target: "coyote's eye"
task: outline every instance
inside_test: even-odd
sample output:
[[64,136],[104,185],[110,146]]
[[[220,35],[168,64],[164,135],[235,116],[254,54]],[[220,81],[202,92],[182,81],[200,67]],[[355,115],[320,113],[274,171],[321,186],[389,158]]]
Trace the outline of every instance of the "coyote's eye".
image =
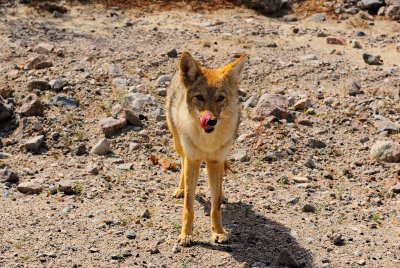
[[224,100],[226,98],[223,96],[219,96],[217,100],[217,102],[220,102]]
[[196,95],[197,100],[202,101],[204,101],[204,99],[202,95]]

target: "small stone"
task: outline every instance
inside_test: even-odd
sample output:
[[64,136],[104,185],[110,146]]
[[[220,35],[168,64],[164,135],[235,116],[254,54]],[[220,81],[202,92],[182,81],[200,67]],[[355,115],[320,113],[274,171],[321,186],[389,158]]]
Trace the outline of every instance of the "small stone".
[[80,142],[76,148],[75,151],[76,155],[83,155],[87,153],[87,146],[86,142]]
[[139,117],[139,116],[136,115],[134,111],[127,109],[125,111],[125,117],[128,122],[134,126],[142,126],[143,124]]
[[1,96],[0,98],[0,121],[10,118],[13,114],[11,107],[4,102]]
[[349,88],[349,95],[351,96],[355,96],[362,93],[361,88],[361,84],[357,81],[351,81]]
[[160,75],[156,81],[156,86],[157,88],[162,87],[168,86],[171,80],[171,76],[169,75],[161,75],[161,77]]
[[294,22],[298,20],[298,18],[294,15],[293,15],[289,14],[291,15],[286,15],[283,17],[283,21],[288,22]]
[[94,175],[98,175],[99,173],[99,168],[97,164],[92,164],[88,166],[87,171],[90,174]]
[[140,149],[140,144],[138,143],[130,143],[129,147],[129,151],[132,152],[136,151],[139,147]]
[[400,125],[391,121],[391,120],[380,115],[375,115],[374,118],[375,119],[374,124],[377,129],[377,133],[380,133],[386,131],[389,133],[393,133],[391,134],[398,133],[400,130]]
[[370,151],[370,157],[376,160],[381,161],[395,163],[399,163],[400,161],[400,144],[389,141],[377,141],[372,147]]
[[326,144],[322,141],[315,139],[309,139],[307,145],[312,148],[319,148],[317,149],[325,148],[326,146]]
[[346,42],[344,38],[340,37],[332,36],[328,36],[326,40],[327,40],[327,44],[342,45],[346,45]]
[[243,162],[247,162],[249,161],[249,157],[247,156],[247,152],[244,150],[242,150],[238,152],[233,155],[232,158],[236,161]]
[[294,109],[297,110],[301,110],[301,111],[309,108],[310,106],[311,108],[311,100],[307,98],[300,100],[294,104]]
[[128,231],[127,233],[126,231],[126,237],[129,239],[135,239],[136,237],[136,233],[132,231]]
[[293,176],[293,181],[296,183],[305,183],[309,182],[309,179],[306,177],[295,176],[294,178]]
[[305,204],[302,209],[303,212],[310,213],[315,213],[316,211],[316,209],[314,205],[310,204]]
[[80,181],[72,180],[63,180],[58,183],[58,190],[63,193],[67,195],[74,195],[74,194],[78,195],[80,194],[82,190],[81,187],[81,183]]
[[47,81],[43,80],[33,80],[28,83],[28,89],[31,90],[37,89],[43,91],[51,89],[51,87]]
[[254,95],[250,96],[245,102],[244,105],[243,105],[245,109],[249,107],[254,108],[257,104],[259,99],[258,96]]
[[123,260],[124,259],[122,255],[118,254],[115,254],[111,256],[111,259],[114,260]]
[[44,107],[41,101],[36,94],[30,94],[22,100],[22,105],[19,110],[19,113],[25,116],[43,116],[44,111]]
[[99,252],[98,248],[94,247],[90,247],[89,250],[91,253],[95,253]]
[[120,77],[117,77],[112,80],[112,85],[117,89],[122,90],[126,88],[128,84],[128,80]]
[[125,258],[132,256],[132,251],[129,249],[122,249],[121,251],[121,255]]
[[0,182],[3,183],[18,183],[19,179],[19,177],[18,173],[6,168],[4,169],[0,169]]
[[364,62],[370,65],[382,65],[383,63],[383,62],[378,54],[378,56],[371,55],[373,54],[363,53],[363,58]]
[[41,185],[39,185],[39,183],[31,181],[27,182],[23,182],[19,184],[18,183],[17,190],[20,192],[26,194],[39,194],[41,193],[43,189]]
[[150,211],[147,209],[146,208],[142,215],[142,218],[149,219],[151,216]]
[[49,61],[43,61],[35,65],[35,69],[44,69],[48,68],[53,67],[53,63]]
[[316,165],[311,157],[306,160],[304,165],[309,168],[313,169],[316,168]]
[[362,49],[362,46],[360,42],[356,40],[355,42],[354,40],[352,47],[358,49]]
[[280,119],[291,119],[292,117],[288,110],[289,102],[285,96],[279,95],[271,95],[267,93],[262,95],[258,103],[253,112],[252,120],[260,121],[272,115]]
[[101,139],[97,144],[92,147],[91,152],[92,154],[103,155],[107,154],[107,153],[111,152],[110,144],[108,140],[108,139],[103,138],[105,139]]
[[366,260],[360,260],[357,262],[359,266],[363,266],[366,265]]
[[125,118],[115,119],[111,117],[107,117],[109,118],[102,119],[100,122],[100,126],[102,130],[105,135],[110,135],[114,133],[123,128],[126,124],[126,120]]
[[272,152],[269,152],[265,153],[265,154],[263,158],[264,161],[270,161],[268,162],[276,161],[278,157],[276,154],[277,153]]
[[154,255],[152,254],[158,254],[160,252],[157,245],[155,245],[148,250],[150,254]]
[[172,252],[176,254],[177,253],[181,252],[181,248],[179,244],[178,243],[174,243],[172,250]]
[[69,84],[68,80],[64,79],[54,79],[49,82],[51,89],[57,92],[62,91],[64,87],[68,86]]
[[332,235],[331,240],[334,245],[339,246],[344,244],[344,240],[342,236],[342,234],[338,233],[334,233],[336,234]]
[[51,97],[51,102],[55,105],[62,107],[71,108],[75,108],[79,107],[79,103],[74,99],[73,98],[69,98],[63,95],[57,95],[53,97]]
[[38,56],[33,57],[29,59],[26,63],[24,67],[25,70],[30,70],[35,69],[37,64],[38,64],[46,59],[46,57],[42,55],[38,55]]
[[400,194],[400,184],[398,184],[396,185],[391,188],[392,192],[396,194]]
[[3,99],[11,98],[13,95],[14,94],[14,90],[8,85],[0,85],[0,97],[5,98]]
[[32,50],[36,53],[41,54],[49,54],[52,50],[53,52],[54,46],[54,45],[46,43],[40,43]]
[[124,170],[132,170],[133,166],[133,163],[123,163],[125,164],[121,164],[117,166],[117,169]]
[[275,266],[283,267],[298,268],[302,267],[292,254],[286,249],[282,249],[282,251],[280,252],[276,262]]
[[315,22],[322,22],[326,20],[326,14],[324,13],[316,13],[307,18],[308,21]]
[[286,202],[291,205],[296,205],[300,200],[300,198],[298,197],[293,197],[295,198],[291,198]]
[[177,53],[176,49],[172,49],[171,51],[167,52],[167,56],[170,58],[177,58],[178,57],[178,53]]
[[34,153],[38,153],[42,144],[44,140],[44,136],[42,135],[38,136],[37,136],[31,139],[24,144],[24,146],[26,150]]
[[157,88],[156,91],[157,95],[165,97],[167,93],[167,89],[165,88]]
[[337,99],[333,97],[328,97],[324,99],[324,104],[329,105],[327,106],[332,106],[336,101]]
[[125,95],[124,95],[123,99],[124,107],[138,113],[143,113],[145,107],[150,104],[154,102],[154,98],[149,95],[147,95],[140,93],[130,93]]

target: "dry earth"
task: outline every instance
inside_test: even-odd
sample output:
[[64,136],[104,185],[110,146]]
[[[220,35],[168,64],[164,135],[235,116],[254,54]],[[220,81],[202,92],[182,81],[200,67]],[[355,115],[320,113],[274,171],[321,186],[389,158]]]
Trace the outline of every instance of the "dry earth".
[[[65,5],[69,11],[57,18],[45,11],[18,4],[0,8],[0,83],[4,94],[8,85],[14,92],[10,100],[19,112],[30,93],[35,93],[43,104],[45,115],[26,117],[17,112],[12,120],[0,122],[0,167],[19,173],[19,183],[2,183],[0,197],[0,267],[360,267],[381,267],[394,268],[400,266],[400,225],[399,164],[370,158],[370,150],[377,141],[386,140],[399,143],[398,125],[400,121],[400,45],[399,23],[380,20],[370,23],[358,19],[315,21],[306,18],[294,23],[262,16],[253,11],[240,8],[193,13],[190,8],[149,13],[138,9],[126,10],[108,9],[95,5]],[[240,89],[244,105],[239,135],[231,154],[234,173],[228,174],[224,185],[228,203],[223,205],[224,224],[233,237],[228,245],[210,244],[209,209],[209,192],[204,168],[200,178],[195,207],[195,246],[182,248],[176,244],[181,222],[182,201],[171,198],[180,174],[156,164],[155,157],[172,170],[177,159],[163,113],[165,88],[179,61],[172,49],[180,53],[187,48],[201,63],[216,68],[228,62],[238,53],[248,53],[250,57]],[[144,107],[133,107],[142,120],[143,126],[126,125],[108,135],[112,152],[103,156],[90,153],[91,148],[104,137],[99,121],[112,115],[118,117],[118,107],[128,92],[139,92],[151,97],[143,101]],[[284,116],[268,116],[262,121],[252,120],[258,99],[264,93],[279,94],[278,101],[289,103],[289,109],[281,108]],[[27,60],[36,55],[42,52],[53,67],[25,70]],[[44,140],[34,153],[26,152],[26,141],[43,134]],[[384,65],[367,65],[363,60],[363,52],[381,56]],[[54,97],[59,94],[75,100],[80,106],[54,105]],[[346,41],[345,45],[327,44],[327,35],[341,36]],[[54,83],[33,86],[31,81],[59,79]],[[39,43],[47,43],[42,50],[36,48]],[[357,40],[362,48],[352,47]]]

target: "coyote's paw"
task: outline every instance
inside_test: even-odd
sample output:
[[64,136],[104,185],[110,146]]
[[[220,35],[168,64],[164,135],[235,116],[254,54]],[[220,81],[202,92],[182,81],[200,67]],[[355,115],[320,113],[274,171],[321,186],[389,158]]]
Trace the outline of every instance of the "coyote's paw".
[[229,240],[229,234],[227,232],[221,233],[214,233],[213,231],[211,241],[215,243],[223,244],[228,242]]
[[191,235],[181,234],[178,239],[178,243],[180,243],[180,245],[185,247],[188,246],[192,245],[194,243],[193,238]]
[[174,195],[173,193],[174,198],[178,198],[179,199],[184,197],[184,189],[177,188],[174,193]]

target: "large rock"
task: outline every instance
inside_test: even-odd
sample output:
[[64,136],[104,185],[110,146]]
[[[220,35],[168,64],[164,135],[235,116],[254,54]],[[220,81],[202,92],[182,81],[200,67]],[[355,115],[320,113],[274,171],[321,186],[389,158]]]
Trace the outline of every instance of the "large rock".
[[91,152],[92,154],[103,155],[107,154],[107,153],[111,152],[110,144],[108,140],[108,139],[103,138],[105,139],[100,140],[97,144],[96,144],[92,147]]
[[125,95],[124,95],[123,99],[124,107],[132,110],[139,113],[143,111],[146,105],[156,102],[152,96],[140,93],[130,93]]
[[126,124],[126,120],[125,118],[121,118],[115,119],[111,117],[107,117],[109,118],[102,119],[100,122],[100,125],[102,130],[105,135],[110,135],[123,128]]
[[34,94],[30,94],[21,102],[23,103],[19,110],[19,113],[25,116],[43,116],[44,108],[44,107],[41,101],[38,97],[38,96]]
[[361,7],[368,10],[372,9],[376,9],[376,10],[380,8],[381,6],[385,5],[385,0],[361,0]]
[[11,108],[5,103],[2,97],[0,97],[0,121],[7,119],[12,116],[13,113]]
[[40,184],[39,182],[30,181],[28,182],[23,182],[18,185],[17,188],[18,191],[25,194],[39,194],[42,192],[43,188]]
[[239,2],[246,6],[250,8],[255,9],[262,13],[267,14],[275,13],[276,12],[280,10],[286,1],[280,0],[239,0]]
[[289,102],[285,96],[279,95],[272,95],[267,93],[262,95],[257,105],[254,110],[252,119],[255,120],[260,121],[271,115],[279,118],[280,119],[288,119],[292,117],[288,110]]
[[5,168],[6,169],[0,169],[0,182],[4,183],[8,182],[9,183],[17,183],[19,181],[19,177],[18,173],[15,172],[9,169]]
[[396,163],[400,162],[400,144],[394,142],[388,141],[377,141],[372,147],[370,153],[371,158],[380,161]]

